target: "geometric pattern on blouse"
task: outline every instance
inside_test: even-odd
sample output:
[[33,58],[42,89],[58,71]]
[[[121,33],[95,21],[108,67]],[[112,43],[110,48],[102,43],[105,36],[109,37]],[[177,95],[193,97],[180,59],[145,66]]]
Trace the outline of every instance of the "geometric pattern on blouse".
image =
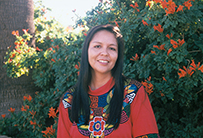
[[[109,92],[99,96],[89,95],[90,105],[90,116],[89,125],[85,125],[85,122],[82,115],[81,115],[79,119],[79,123],[75,124],[75,123],[71,121],[73,125],[77,125],[78,129],[78,130],[82,135],[91,137],[92,138],[101,138],[108,135],[113,132],[114,128],[113,129],[113,125],[106,124],[107,118],[108,120],[108,115],[107,110],[109,106],[111,98],[112,98],[114,91],[114,86],[113,88],[109,90]],[[122,124],[128,121],[130,114],[130,105],[133,101],[136,96],[136,94],[141,85],[138,81],[135,81],[127,80],[124,87],[124,95],[122,111],[120,124]],[[69,119],[70,117],[71,105],[71,101],[73,97],[73,93],[75,89],[72,89],[67,92],[66,92],[62,101],[64,106],[64,108],[68,108],[69,115]]]

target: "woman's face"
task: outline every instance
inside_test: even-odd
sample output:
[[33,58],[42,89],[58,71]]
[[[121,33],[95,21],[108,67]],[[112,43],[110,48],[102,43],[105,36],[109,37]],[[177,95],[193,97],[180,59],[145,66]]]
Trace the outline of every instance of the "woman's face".
[[111,75],[111,71],[115,65],[116,62],[118,57],[118,46],[117,41],[113,33],[110,32],[105,30],[101,30],[95,34],[90,42],[88,50],[88,59],[89,63],[93,70],[92,70],[93,72],[95,75],[100,74]]

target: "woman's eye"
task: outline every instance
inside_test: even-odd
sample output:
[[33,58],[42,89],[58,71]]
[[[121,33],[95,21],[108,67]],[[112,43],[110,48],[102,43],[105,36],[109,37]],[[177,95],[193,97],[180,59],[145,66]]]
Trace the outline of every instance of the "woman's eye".
[[116,51],[116,49],[112,47],[110,47],[110,50]]
[[95,48],[100,48],[100,45],[96,45],[96,46],[93,47]]

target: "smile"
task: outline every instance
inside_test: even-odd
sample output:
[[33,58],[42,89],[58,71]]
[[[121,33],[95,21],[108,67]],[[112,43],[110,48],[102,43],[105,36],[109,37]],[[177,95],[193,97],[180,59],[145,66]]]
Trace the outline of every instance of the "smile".
[[103,60],[98,60],[99,62],[104,63],[109,63],[109,61]]

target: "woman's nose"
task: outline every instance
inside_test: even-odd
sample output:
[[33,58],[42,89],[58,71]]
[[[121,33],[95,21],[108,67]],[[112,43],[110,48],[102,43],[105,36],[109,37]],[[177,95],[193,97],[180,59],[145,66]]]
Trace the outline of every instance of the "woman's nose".
[[107,48],[102,48],[101,55],[106,55],[104,56],[108,55],[108,51]]

